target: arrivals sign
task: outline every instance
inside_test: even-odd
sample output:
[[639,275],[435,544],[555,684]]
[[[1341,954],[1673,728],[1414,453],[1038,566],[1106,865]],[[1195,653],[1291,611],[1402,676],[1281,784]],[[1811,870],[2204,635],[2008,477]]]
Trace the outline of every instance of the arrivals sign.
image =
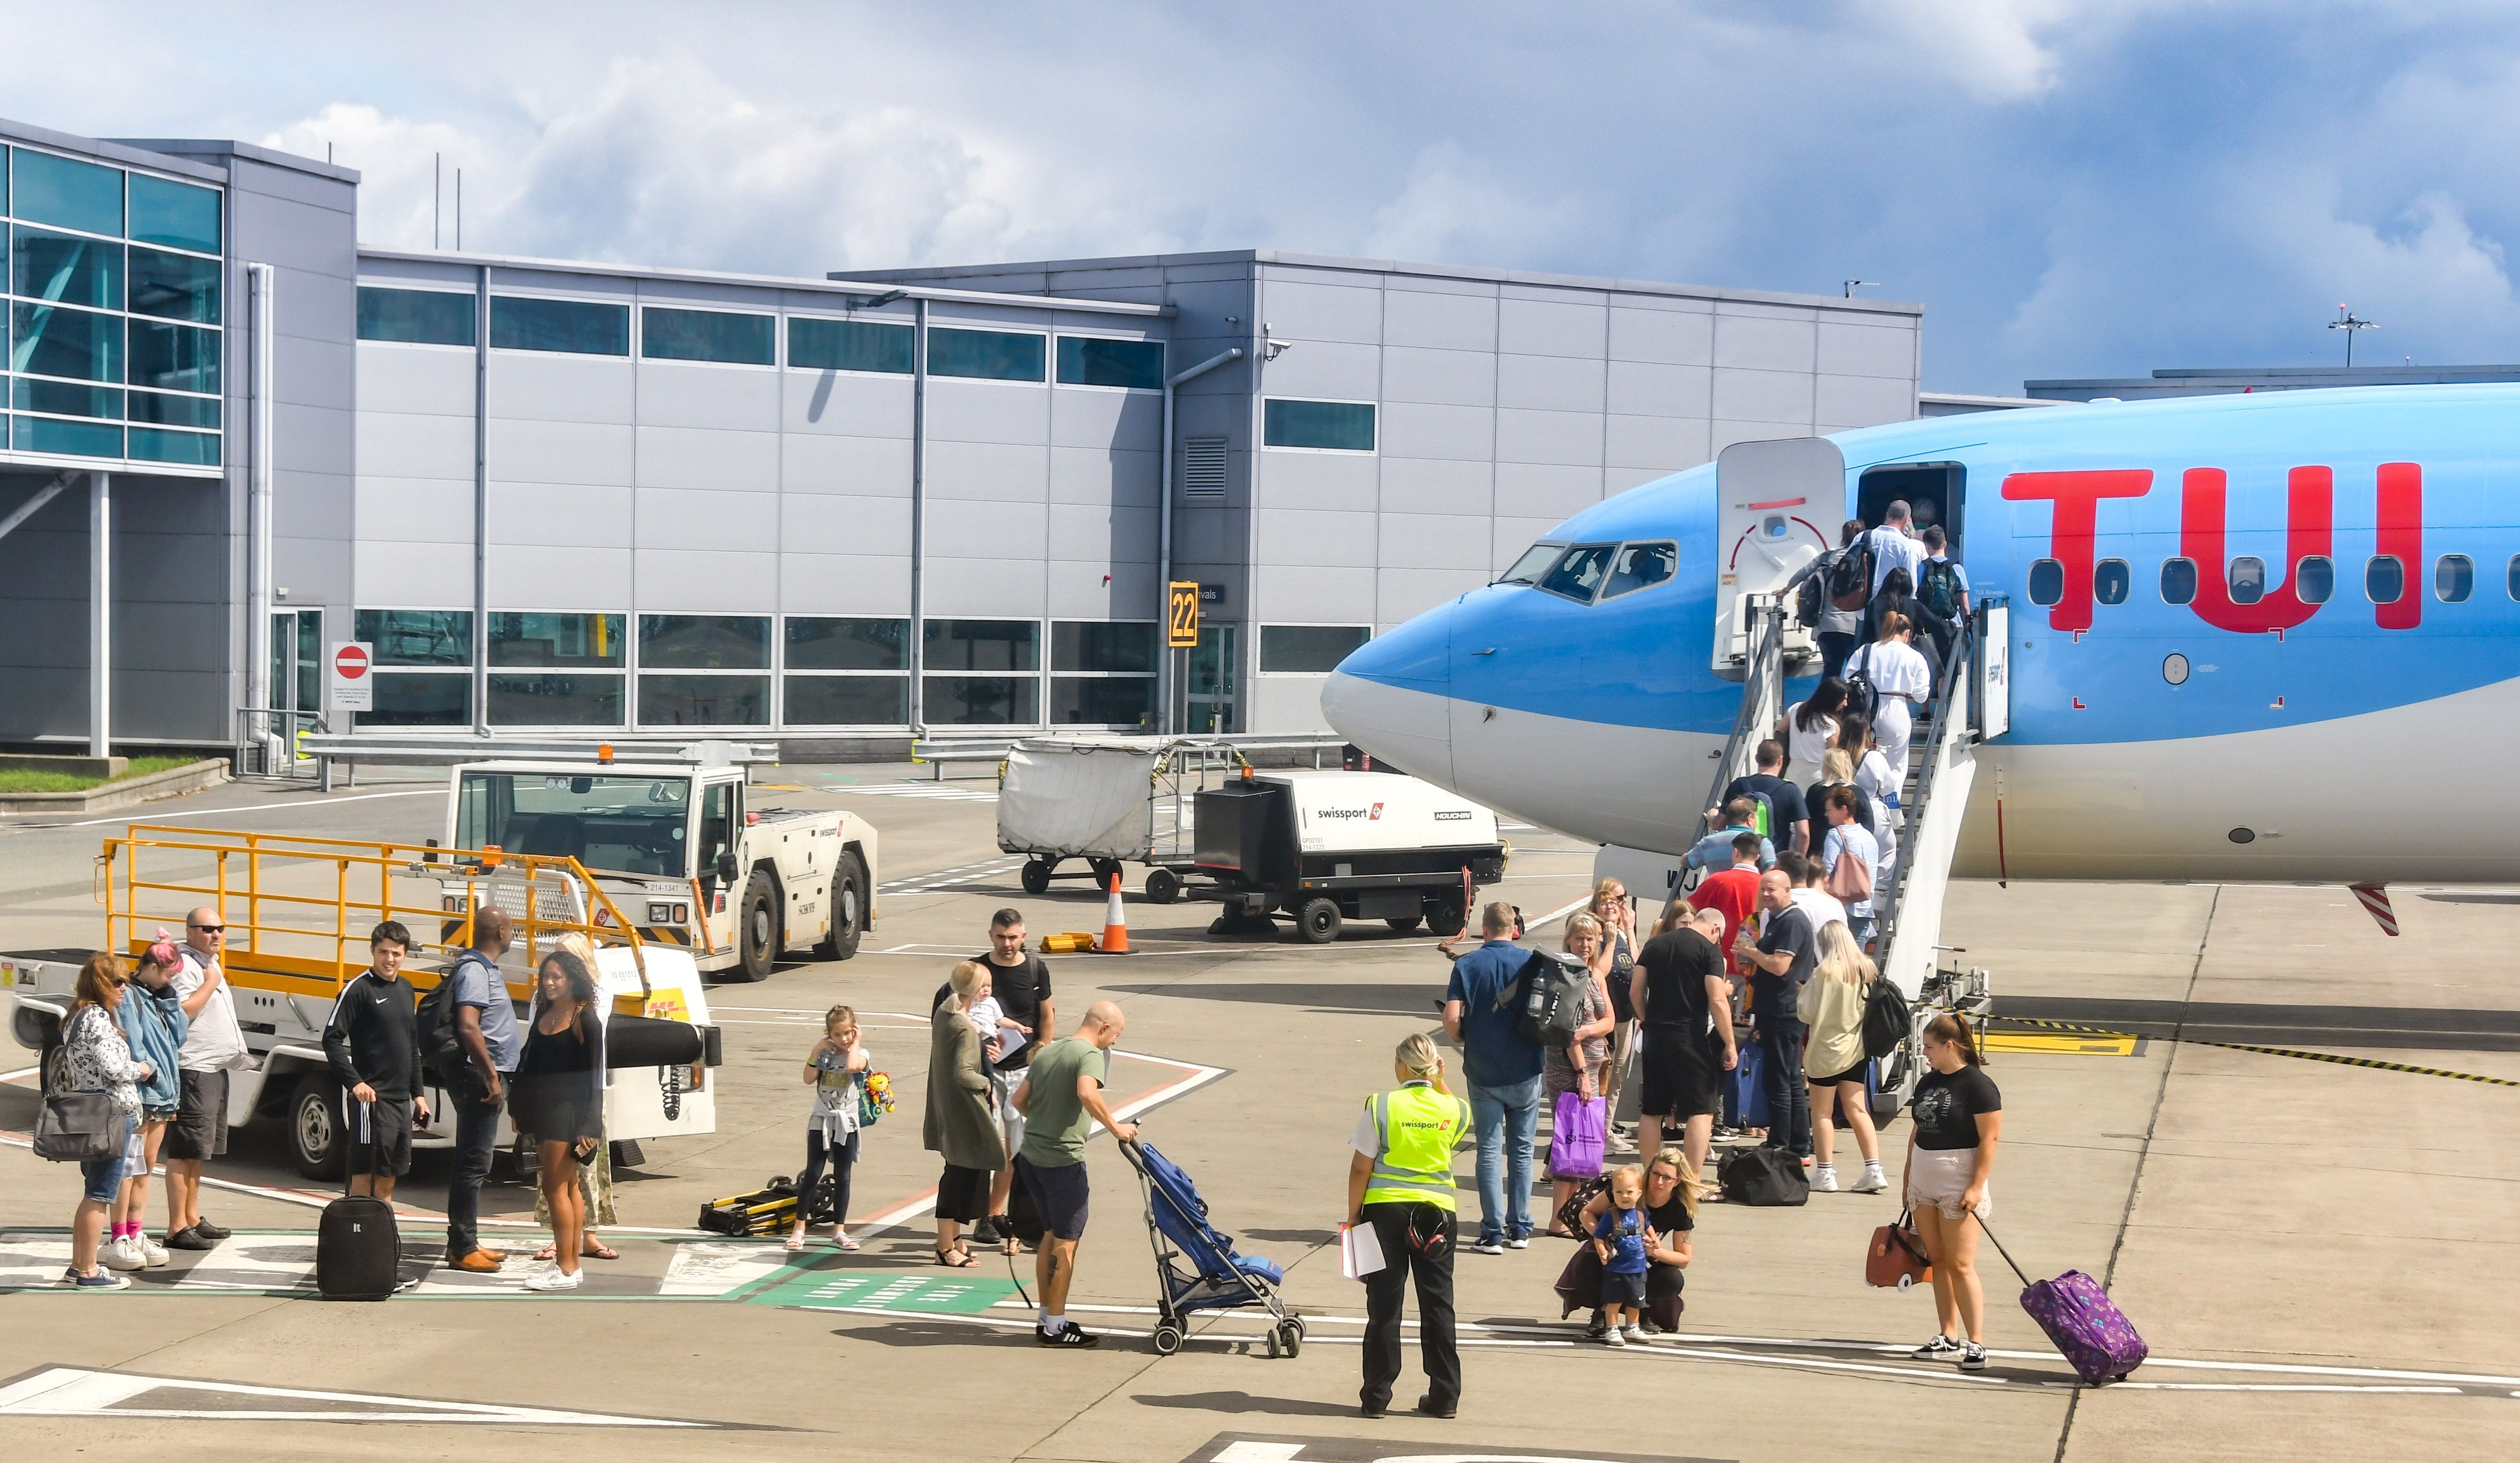
[[326,710],[331,711],[364,711],[373,710],[373,646],[362,642],[333,642],[329,649],[326,683]]

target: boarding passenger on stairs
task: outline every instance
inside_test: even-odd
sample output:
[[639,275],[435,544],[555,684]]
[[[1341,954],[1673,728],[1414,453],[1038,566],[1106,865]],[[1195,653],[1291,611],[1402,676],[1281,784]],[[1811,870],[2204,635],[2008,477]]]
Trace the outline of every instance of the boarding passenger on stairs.
[[[1885,507],[1883,523],[1866,534],[1862,541],[1872,562],[1871,593],[1877,598],[1893,570],[1904,571],[1909,584],[1912,588],[1918,569],[1926,557],[1926,549],[1915,535],[1911,505],[1905,500],[1894,500]],[[1874,617],[1868,627],[1877,637],[1880,622]]]
[[1880,638],[1857,653],[1848,665],[1849,676],[1868,681],[1875,695],[1871,729],[1897,785],[1904,785],[1907,774],[1912,710],[1925,703],[1931,692],[1931,673],[1922,655],[1912,646],[1913,628],[1907,616],[1893,612],[1883,618]]
[[[1782,777],[1786,756],[1784,743],[1770,737],[1760,742],[1755,751],[1756,772],[1732,780],[1726,788],[1722,802],[1752,795],[1767,799],[1772,814],[1769,836],[1777,850],[1806,851],[1814,846],[1821,831],[1816,808],[1808,811],[1800,789]],[[1710,822],[1715,810],[1709,809]]]
[[1748,797],[1734,797],[1723,808],[1724,827],[1698,840],[1684,857],[1684,867],[1688,869],[1720,869],[1730,866],[1732,847],[1737,835],[1746,834],[1759,841],[1759,847],[1755,856],[1758,867],[1763,869],[1774,865],[1777,849],[1775,841],[1759,834],[1753,826],[1757,804]]

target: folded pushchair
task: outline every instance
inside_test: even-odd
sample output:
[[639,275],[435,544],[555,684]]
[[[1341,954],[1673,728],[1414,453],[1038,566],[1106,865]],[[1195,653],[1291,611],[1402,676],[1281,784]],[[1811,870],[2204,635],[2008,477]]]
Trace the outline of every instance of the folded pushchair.
[[1276,1288],[1283,1280],[1282,1267],[1265,1257],[1238,1256],[1232,1238],[1207,1222],[1207,1206],[1185,1171],[1142,1140],[1118,1144],[1140,1176],[1158,1281],[1159,1321],[1152,1338],[1158,1354],[1170,1355],[1183,1345],[1187,1317],[1193,1311],[1264,1305],[1273,1319],[1265,1343],[1270,1357],[1296,1355],[1305,1333],[1302,1319],[1290,1313]]

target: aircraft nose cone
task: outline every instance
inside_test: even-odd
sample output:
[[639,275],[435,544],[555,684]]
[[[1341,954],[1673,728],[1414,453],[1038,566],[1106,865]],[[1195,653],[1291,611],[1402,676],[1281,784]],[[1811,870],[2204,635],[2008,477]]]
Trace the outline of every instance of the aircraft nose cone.
[[1364,645],[1344,660],[1324,686],[1321,703],[1325,716],[1345,740],[1400,769],[1445,786],[1452,782],[1449,694],[1449,632],[1441,610],[1409,622]]

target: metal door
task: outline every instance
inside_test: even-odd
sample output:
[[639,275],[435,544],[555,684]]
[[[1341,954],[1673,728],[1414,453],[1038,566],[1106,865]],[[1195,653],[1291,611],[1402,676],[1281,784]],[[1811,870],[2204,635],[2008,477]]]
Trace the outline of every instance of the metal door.
[[1189,669],[1185,681],[1186,711],[1183,730],[1192,735],[1233,734],[1238,731],[1237,636],[1235,626],[1212,624],[1200,628],[1197,645],[1189,652]]
[[1835,544],[1831,532],[1844,514],[1846,466],[1836,444],[1820,436],[1735,443],[1719,454],[1717,480],[1717,577],[1712,663],[1718,673],[1739,677],[1747,653],[1740,600],[1750,593],[1777,593],[1803,568]]

